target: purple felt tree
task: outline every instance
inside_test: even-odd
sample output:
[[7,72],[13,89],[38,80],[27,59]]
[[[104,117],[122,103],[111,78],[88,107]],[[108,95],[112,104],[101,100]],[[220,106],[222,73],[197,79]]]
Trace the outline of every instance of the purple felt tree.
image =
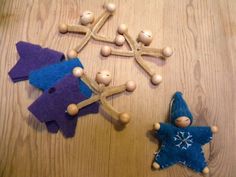
[[70,116],[66,111],[68,105],[72,103],[78,103],[82,101],[88,99],[80,91],[79,84],[80,80],[72,75],[71,74],[64,77],[64,78],[57,82],[57,84],[45,91],[33,104],[28,107],[29,111],[40,121],[46,123],[48,128],[50,132],[57,132],[59,128],[66,137],[73,137],[75,133],[75,130],[78,117],[91,113],[98,113],[99,103],[94,103],[80,110],[78,114],[74,116]]
[[30,72],[37,69],[41,68],[41,67],[62,61],[65,58],[63,53],[47,48],[42,48],[41,46],[33,44],[26,42],[21,41],[16,44],[16,48],[20,57],[15,66],[8,73],[10,77],[14,83],[19,81],[26,80],[27,80]]

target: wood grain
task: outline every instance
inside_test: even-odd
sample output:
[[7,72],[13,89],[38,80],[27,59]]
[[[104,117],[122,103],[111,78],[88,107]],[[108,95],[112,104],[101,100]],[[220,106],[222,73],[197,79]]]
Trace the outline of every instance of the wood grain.
[[16,42],[22,40],[32,42],[64,52],[78,44],[83,36],[75,34],[60,35],[57,28],[60,22],[77,22],[81,12],[88,9],[94,12],[98,16],[102,11],[103,0],[50,0],[0,0],[0,95],[1,99],[0,110],[0,177],[52,177],[56,176],[71,177],[79,176],[94,177],[150,177],[154,176],[169,177],[194,177],[202,175],[177,165],[166,170],[160,171],[152,171],[150,167],[153,159],[153,154],[158,148],[158,142],[151,136],[150,131],[154,122],[167,122],[168,108],[171,95],[177,90],[183,91],[195,118],[195,125],[219,125],[220,132],[214,137],[213,142],[205,147],[206,157],[209,164],[211,177],[236,177],[236,154],[235,150],[236,130],[236,70],[236,17],[236,0],[149,0],[113,0],[117,5],[117,12],[102,29],[100,34],[115,36],[117,27],[121,22],[128,25],[130,34],[135,37],[141,29],[150,29],[155,36],[151,47],[161,47],[169,45],[174,48],[175,54],[164,63],[153,58],[147,58],[151,67],[163,75],[163,82],[159,87],[152,86],[146,73],[131,59],[113,56],[104,59],[100,55],[100,48],[103,43],[91,41],[80,54],[81,59],[91,78],[99,69],[109,69],[114,76],[113,85],[123,84],[127,79],[136,81],[138,87],[134,93],[115,96],[110,100],[115,107],[122,111],[130,111],[134,117],[126,129],[121,130],[109,121],[109,117],[104,118],[101,114],[86,116],[78,121],[75,138],[65,139],[61,134],[53,135],[47,132],[45,126],[36,121],[34,117],[28,112],[27,107],[39,96],[40,92],[29,85],[27,81],[13,84],[7,74],[18,58],[15,46]]

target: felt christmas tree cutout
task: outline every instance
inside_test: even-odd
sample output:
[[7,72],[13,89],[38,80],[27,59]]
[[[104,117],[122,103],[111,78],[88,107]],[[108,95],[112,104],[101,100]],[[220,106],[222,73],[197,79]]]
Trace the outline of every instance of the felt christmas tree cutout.
[[158,123],[154,124],[155,133],[155,137],[159,139],[161,143],[160,151],[156,155],[154,159],[153,165],[152,165],[154,169],[161,169],[169,167],[174,164],[179,163],[188,167],[197,172],[209,173],[209,169],[205,160],[204,154],[201,146],[205,144],[210,142],[212,138],[212,133],[216,133],[219,129],[215,126],[209,127],[205,126],[201,127],[190,126],[192,122],[192,115],[185,101],[182,97],[182,93],[176,92],[173,97],[171,106],[170,110],[170,114],[171,124]]
[[116,8],[115,4],[111,3],[108,3],[104,5],[105,10],[98,18],[94,20],[94,13],[92,12],[87,10],[82,13],[80,17],[80,24],[71,25],[65,24],[60,24],[59,27],[59,31],[64,34],[65,33],[69,32],[85,34],[84,38],[82,40],[79,45],[72,49],[67,52],[67,57],[70,58],[76,58],[78,54],[89,41],[91,39],[98,41],[110,43],[113,43],[117,45],[123,45],[125,41],[124,37],[120,35],[116,36],[115,39],[100,35],[98,33],[102,27],[109,18],[111,16],[112,16]]
[[79,110],[95,102],[99,101],[102,106],[103,110],[106,112],[113,118],[120,121],[121,123],[126,124],[130,121],[130,116],[128,113],[124,112],[123,113],[118,111],[107,101],[107,97],[120,93],[124,92],[125,91],[132,92],[136,89],[136,85],[133,81],[129,81],[125,84],[118,86],[107,86],[110,84],[111,80],[111,75],[109,71],[103,70],[97,73],[96,77],[96,81],[91,79],[84,73],[83,69],[79,67],[75,67],[73,70],[74,77],[75,76],[79,78],[87,84],[93,92],[93,96],[90,98],[81,102],[76,104],[74,103],[69,104],[67,108],[67,112],[72,116],[78,114]]
[[78,117],[91,113],[98,113],[99,103],[94,103],[82,108],[78,114],[72,116],[66,113],[67,106],[72,103],[78,103],[87,99],[80,91],[79,84],[80,80],[71,74],[69,74],[60,80],[52,87],[44,91],[42,95],[28,108],[31,113],[40,121],[46,123],[47,127],[50,132],[55,133],[60,129],[65,137],[73,137],[75,133],[76,125]]
[[30,72],[34,70],[38,69],[44,66],[59,62],[63,60],[64,60],[64,54],[60,52],[47,48],[43,48],[38,45],[33,44],[26,42],[21,41],[16,44],[17,51],[20,57],[15,66],[8,73],[13,82],[19,82],[17,81],[27,80]]
[[[54,86],[59,80],[63,78],[67,75],[72,73],[73,68],[78,67],[84,68],[83,67],[83,66],[79,59],[77,58],[75,59],[73,59],[50,65],[34,71],[30,73],[29,77],[29,81],[31,85],[42,90],[46,90]],[[80,92],[84,94],[86,97],[90,97],[92,94],[92,92],[90,88],[82,81],[80,82],[78,82],[80,90]]]
[[156,85],[160,83],[162,80],[162,76],[157,74],[151,69],[149,67],[146,63],[143,58],[143,56],[148,56],[157,57],[162,59],[166,59],[166,58],[171,56],[173,53],[172,49],[170,47],[166,47],[162,49],[152,48],[148,47],[151,43],[153,38],[152,33],[148,30],[144,30],[140,32],[138,36],[137,41],[135,40],[129,35],[127,26],[125,24],[121,24],[118,28],[118,33],[124,36],[124,37],[128,44],[130,48],[130,50],[122,50],[112,49],[111,47],[107,46],[102,47],[101,52],[102,56],[108,57],[109,55],[113,55],[129,57],[133,57],[135,60],[144,70],[150,77],[152,84]]

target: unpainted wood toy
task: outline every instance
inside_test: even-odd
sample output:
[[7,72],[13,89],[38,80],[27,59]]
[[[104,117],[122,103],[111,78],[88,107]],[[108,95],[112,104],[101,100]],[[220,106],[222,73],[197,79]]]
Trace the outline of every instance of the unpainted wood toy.
[[101,35],[97,34],[110,16],[112,16],[116,8],[115,4],[111,3],[108,3],[104,5],[105,10],[96,20],[93,12],[87,10],[82,13],[80,17],[80,24],[75,25],[61,24],[59,26],[59,31],[64,34],[65,33],[69,32],[85,34],[85,36],[82,40],[80,44],[73,49],[69,50],[67,53],[67,57],[70,58],[76,58],[78,54],[87,43],[92,38],[97,41],[107,42],[109,43],[113,43],[119,46],[123,45],[125,41],[125,38],[121,35],[117,35],[114,39]]
[[73,75],[77,77],[82,79],[90,88],[93,92],[94,94],[92,97],[77,104],[72,104],[68,105],[67,109],[67,113],[72,116],[76,115],[79,111],[82,108],[95,102],[100,101],[104,111],[108,113],[111,117],[116,119],[120,121],[121,123],[126,124],[130,121],[130,116],[128,113],[124,112],[123,113],[119,112],[114,108],[112,106],[107,100],[107,97],[120,93],[125,91],[132,92],[136,89],[136,85],[134,81],[129,81],[122,85],[118,86],[108,86],[110,83],[112,78],[110,72],[106,70],[99,71],[96,75],[96,79],[94,80],[90,79],[84,72],[82,68],[76,66],[73,70]]
[[111,47],[107,46],[103,46],[101,49],[101,53],[103,56],[108,57],[109,55],[113,55],[129,57],[134,57],[136,61],[147,73],[151,78],[151,82],[155,85],[159,84],[162,80],[162,76],[161,76],[157,74],[152,70],[151,70],[142,57],[145,56],[149,56],[158,57],[162,59],[164,59],[171,56],[173,53],[172,49],[170,47],[166,47],[162,49],[160,49],[148,47],[151,43],[153,38],[151,31],[147,30],[145,30],[141,31],[138,35],[137,41],[133,40],[131,36],[129,35],[127,26],[125,24],[121,24],[118,28],[118,34],[123,35],[129,46],[131,50],[126,51],[122,50],[112,49]]

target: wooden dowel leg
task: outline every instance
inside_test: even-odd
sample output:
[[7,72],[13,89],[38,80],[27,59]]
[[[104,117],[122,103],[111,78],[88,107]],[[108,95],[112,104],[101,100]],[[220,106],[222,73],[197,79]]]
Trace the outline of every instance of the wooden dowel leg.
[[109,114],[112,118],[116,118],[115,119],[120,121],[121,123],[126,124],[130,121],[130,117],[128,113],[122,113],[117,111],[111,104],[107,102],[106,97],[101,97],[101,101],[100,99],[102,106],[103,110]]
[[83,38],[79,45],[75,47],[76,52],[79,53],[88,42],[89,41],[91,37],[91,33],[86,33],[85,37]]
[[120,112],[119,112],[116,110],[115,109],[110,103],[108,103],[105,97],[101,97],[101,101],[100,99],[102,106],[103,110],[108,113],[111,117],[116,119],[119,120],[119,118]]
[[155,72],[153,72],[145,62],[141,56],[135,56],[135,58],[138,64],[151,76],[155,74]]
[[161,83],[162,81],[162,76],[157,74],[150,69],[148,65],[147,67],[147,65],[141,56],[135,56],[135,58],[137,62],[144,70],[145,71],[148,73],[151,79],[151,81],[153,85],[157,85]]

